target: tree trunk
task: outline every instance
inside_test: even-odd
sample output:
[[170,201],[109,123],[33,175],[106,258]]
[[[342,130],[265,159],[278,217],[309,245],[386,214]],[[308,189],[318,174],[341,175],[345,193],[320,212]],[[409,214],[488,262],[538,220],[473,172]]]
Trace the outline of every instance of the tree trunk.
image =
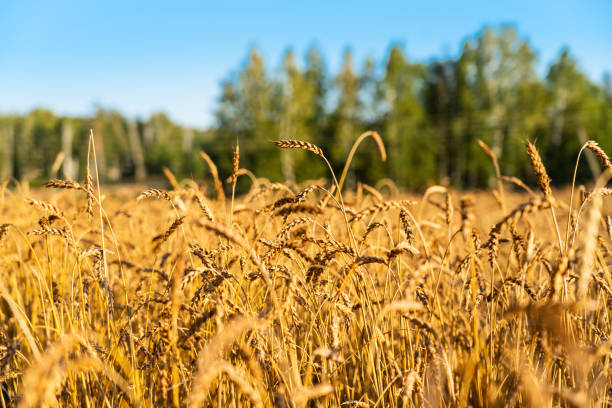
[[146,173],[145,160],[142,146],[139,135],[136,121],[133,120],[128,123],[128,138],[132,160],[134,165],[135,173],[135,181],[143,181],[146,177]]
[[14,157],[14,128],[12,124],[7,124],[3,130],[3,139],[2,154],[0,172],[0,178],[3,180],[7,178],[13,177]]
[[[293,155],[296,153],[281,149],[280,153],[281,165],[281,172],[283,179],[291,183],[295,183],[296,179],[293,167]],[[280,121],[280,139],[288,139],[295,138],[295,135],[291,135],[291,116],[292,112],[291,101],[287,99],[286,104],[286,111]]]
[[155,131],[152,125],[150,124],[146,124],[144,128],[144,132],[143,137],[145,146],[148,147],[152,146],[155,142]]
[[69,119],[65,119],[62,123],[62,132],[61,139],[62,151],[64,154],[63,171],[66,177],[70,179],[74,179],[77,177],[77,173],[78,167],[72,155],[73,129]]
[[190,128],[184,128],[183,132],[182,143],[182,149],[183,153],[187,153],[191,151],[193,148],[194,131]]
[[566,97],[567,93],[561,90],[557,98],[555,105],[555,110],[553,120],[553,130],[551,140],[553,146],[560,146],[562,141],[562,133],[564,125],[565,119],[563,113],[567,105],[566,101]]

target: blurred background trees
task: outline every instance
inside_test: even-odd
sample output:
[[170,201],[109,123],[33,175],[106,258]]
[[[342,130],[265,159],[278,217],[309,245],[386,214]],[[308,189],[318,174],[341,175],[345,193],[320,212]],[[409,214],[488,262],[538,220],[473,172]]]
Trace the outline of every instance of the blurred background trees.
[[[99,108],[92,117],[61,117],[48,110],[36,109],[25,115],[0,115],[0,178],[41,179],[63,175],[73,178],[84,176],[89,128],[95,131],[98,165],[106,181],[143,181],[160,175],[164,165],[180,176],[205,177],[207,170],[197,151],[204,150],[215,160],[223,177],[230,174],[232,149],[239,140],[242,165],[257,176],[275,180],[301,181],[327,176],[324,166],[305,152],[278,150],[270,142],[283,138],[305,139],[322,147],[336,169],[340,171],[353,141],[364,130],[377,130],[387,145],[389,160],[382,164],[370,140],[361,148],[352,165],[348,185],[358,180],[371,184],[385,177],[393,179],[401,188],[419,189],[433,183],[446,182],[458,188],[485,187],[493,182],[493,168],[476,143],[479,138],[485,141],[499,157],[503,174],[532,178],[524,150],[525,139],[536,140],[554,183],[566,183],[571,175],[570,168],[582,143],[588,139],[596,139],[606,151],[612,152],[612,81],[608,74],[599,85],[586,76],[568,50],[563,49],[544,75],[536,75],[536,51],[510,26],[484,29],[476,35],[465,40],[457,57],[420,62],[411,60],[400,45],[392,45],[382,61],[367,59],[361,68],[347,49],[337,73],[329,72],[323,57],[316,47],[311,47],[301,59],[289,48],[276,69],[270,68],[256,48],[251,49],[244,63],[222,82],[214,126],[204,131],[175,125],[164,113],[157,113],[145,120],[128,119],[119,112]],[[590,172],[597,175],[600,166],[590,157]],[[60,168],[53,168],[60,153],[63,158]],[[589,171],[583,171],[581,177],[590,177]]]

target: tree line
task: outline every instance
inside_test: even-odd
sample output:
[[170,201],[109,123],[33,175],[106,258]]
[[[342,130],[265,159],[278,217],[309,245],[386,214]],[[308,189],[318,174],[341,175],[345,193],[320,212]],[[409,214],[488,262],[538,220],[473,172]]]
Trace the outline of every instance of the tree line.
[[[271,142],[277,139],[291,138],[312,142],[323,148],[335,169],[340,172],[353,141],[365,130],[375,130],[381,134],[388,151],[388,161],[381,162],[374,144],[361,147],[351,165],[349,184],[359,180],[371,184],[388,177],[402,188],[419,189],[433,183],[446,182],[458,188],[484,187],[492,182],[495,171],[476,141],[483,140],[498,157],[502,174],[532,179],[524,147],[526,139],[535,141],[555,183],[567,183],[578,149],[588,139],[597,140],[605,151],[612,152],[612,81],[607,74],[601,83],[594,82],[582,71],[568,50],[562,50],[542,77],[536,73],[537,55],[528,41],[520,37],[512,25],[493,28],[488,27],[463,42],[459,56],[422,62],[410,60],[400,45],[391,46],[383,61],[367,58],[361,67],[356,67],[351,51],[347,49],[338,72],[330,73],[321,52],[315,47],[310,48],[301,63],[291,49],[285,52],[280,68],[271,69],[256,48],[252,48],[243,64],[223,81],[212,129],[198,130],[177,126],[164,114],[155,114],[147,120],[129,120],[116,111],[99,110],[90,118],[59,117],[46,110],[37,109],[24,116],[0,116],[0,177],[34,178],[51,176],[58,154],[63,151],[61,169],[69,178],[83,175],[89,129],[94,129],[99,166],[108,181],[141,180],[160,173],[164,165],[181,176],[204,177],[208,171],[197,150],[204,150],[213,158],[223,176],[231,173],[232,147],[239,142],[241,166],[252,171],[256,176],[276,180],[302,181],[326,176],[326,168],[304,152],[278,150]],[[593,161],[589,170],[582,172],[582,177],[590,177],[600,171]]]
[[90,132],[93,130],[96,159],[100,175],[106,182],[133,181],[144,181],[151,177],[162,173],[163,167],[168,167],[178,174],[188,176],[203,177],[205,166],[197,152],[213,142],[212,131],[188,128],[177,125],[164,113],[156,113],[146,120],[128,119],[116,110],[100,109],[91,117],[61,117],[46,109],[35,109],[25,116],[13,115],[0,116],[0,178],[12,177],[16,179],[43,180],[54,177],[83,178],[86,169]]

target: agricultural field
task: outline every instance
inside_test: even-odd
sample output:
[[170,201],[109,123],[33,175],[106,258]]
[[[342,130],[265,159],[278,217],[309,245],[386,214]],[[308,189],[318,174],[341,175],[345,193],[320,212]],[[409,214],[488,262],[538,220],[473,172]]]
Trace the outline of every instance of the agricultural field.
[[[351,167],[348,158],[345,172],[301,185],[268,182],[240,167],[239,148],[234,149],[232,178],[220,181],[214,162],[204,153],[210,176],[205,180],[177,179],[167,170],[168,188],[101,186],[93,154],[84,180],[50,180],[44,189],[28,189],[27,184],[3,183],[0,199],[0,406],[139,407],[350,407],[477,406],[590,407],[612,405],[611,329],[612,305],[610,189],[605,188],[612,167],[606,154],[595,142],[587,142],[576,165],[580,173],[587,150],[600,159],[603,176],[586,187],[553,188],[535,146],[528,142],[526,151],[539,185],[526,186],[521,180],[498,173],[492,191],[459,191],[433,185],[419,195],[401,193],[389,179],[374,187],[355,182],[355,188],[343,188]],[[276,141],[277,148],[306,150],[312,161],[328,168],[326,153],[314,144],[293,140]],[[484,143],[480,145],[495,169],[498,159]],[[252,185],[247,195],[234,195],[236,184]],[[377,134],[369,133],[382,157],[386,152]]]

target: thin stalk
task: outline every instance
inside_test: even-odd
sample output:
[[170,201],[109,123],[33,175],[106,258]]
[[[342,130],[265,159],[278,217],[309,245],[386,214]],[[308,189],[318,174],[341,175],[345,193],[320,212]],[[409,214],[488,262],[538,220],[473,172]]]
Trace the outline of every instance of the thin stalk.
[[583,144],[577,156],[574,169],[571,188],[569,206],[568,217],[566,229],[565,240],[566,245],[565,246],[565,251],[567,251],[569,243],[569,235],[570,231],[571,217],[573,209],[573,202],[575,187],[575,183],[577,175],[577,170],[579,163],[580,158],[583,151],[586,147],[586,144]]

